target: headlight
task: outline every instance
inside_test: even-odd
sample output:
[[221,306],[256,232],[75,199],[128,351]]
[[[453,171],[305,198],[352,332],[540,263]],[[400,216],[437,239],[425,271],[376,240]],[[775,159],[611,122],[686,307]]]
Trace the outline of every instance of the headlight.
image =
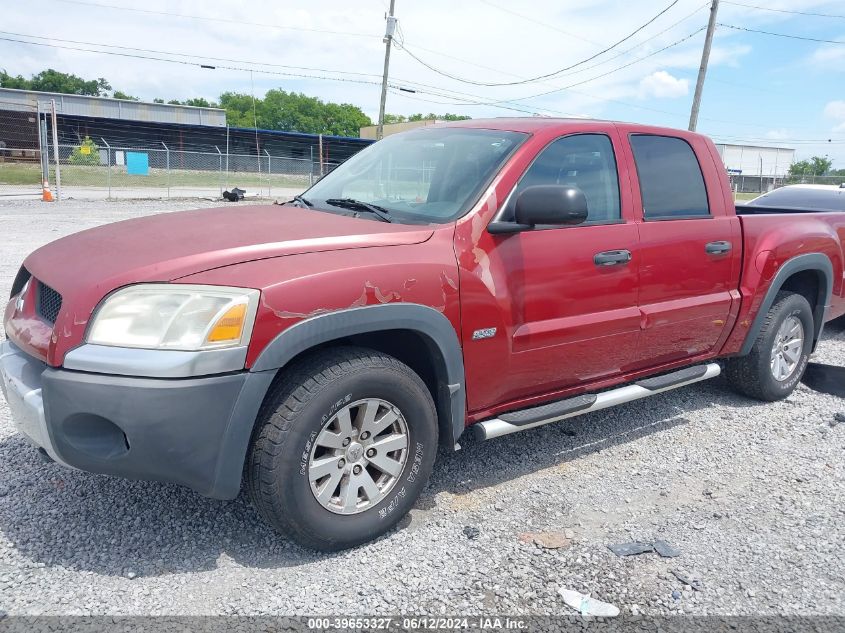
[[88,343],[111,346],[153,349],[197,350],[246,345],[250,339],[260,292],[256,290],[215,286],[176,284],[139,284],[122,289],[107,297],[96,310],[86,339]]

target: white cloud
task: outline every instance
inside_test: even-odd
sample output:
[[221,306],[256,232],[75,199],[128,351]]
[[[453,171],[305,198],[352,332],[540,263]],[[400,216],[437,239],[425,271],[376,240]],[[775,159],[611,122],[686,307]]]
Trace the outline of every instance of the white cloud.
[[840,120],[845,120],[845,101],[838,100],[827,103],[824,109],[824,115],[827,117]]
[[845,133],[845,101],[841,100],[836,100],[827,103],[823,111],[825,117],[834,120],[835,125],[832,130],[835,133]]
[[660,70],[653,73],[642,79],[639,84],[639,93],[642,98],[654,97],[657,98],[675,98],[686,96],[689,91],[689,79],[679,79],[668,72]]
[[[825,44],[816,49],[810,58],[810,65],[815,65],[820,70],[824,72],[834,72],[843,70],[845,67],[845,50],[840,46]],[[845,40],[845,35],[836,39]]]

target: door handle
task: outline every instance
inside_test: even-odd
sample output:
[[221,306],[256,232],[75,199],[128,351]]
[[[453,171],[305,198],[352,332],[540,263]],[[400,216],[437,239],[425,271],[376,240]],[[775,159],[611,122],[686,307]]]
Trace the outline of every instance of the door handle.
[[716,241],[705,244],[705,252],[708,254],[712,254],[716,255],[730,252],[732,248],[731,242],[725,241]]
[[611,250],[595,254],[594,259],[595,266],[605,266],[624,265],[630,262],[632,258],[631,252],[627,250]]

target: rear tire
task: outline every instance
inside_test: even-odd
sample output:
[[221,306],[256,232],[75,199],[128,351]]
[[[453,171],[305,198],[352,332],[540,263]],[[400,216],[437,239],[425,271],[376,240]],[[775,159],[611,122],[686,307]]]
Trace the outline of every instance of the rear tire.
[[732,387],[742,394],[764,401],[774,401],[786,398],[791,394],[804,374],[812,349],[814,332],[813,315],[810,304],[803,296],[787,292],[780,292],[768,312],[763,325],[748,356],[726,359],[726,376]]
[[388,355],[361,348],[346,347],[323,350],[293,365],[274,385],[259,414],[246,469],[247,486],[254,506],[270,525],[303,546],[322,551],[334,551],[364,543],[390,530],[414,505],[432,470],[437,448],[437,422],[434,402],[424,382],[406,365]]

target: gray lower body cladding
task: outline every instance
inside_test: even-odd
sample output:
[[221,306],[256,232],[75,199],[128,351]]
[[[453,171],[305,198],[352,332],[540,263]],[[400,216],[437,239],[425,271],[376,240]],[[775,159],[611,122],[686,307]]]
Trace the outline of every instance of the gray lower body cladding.
[[[26,364],[27,398],[22,398],[13,393],[6,394],[21,432],[54,459],[64,465],[86,471],[135,479],[156,480],[184,485],[206,496],[227,499],[236,497],[240,488],[243,463],[252,426],[272,375],[246,372],[186,379],[157,379],[95,374],[51,368],[30,359]],[[9,379],[12,358],[7,353],[2,369],[7,374],[5,391],[11,392],[19,381]],[[32,421],[28,426],[19,422],[28,419]]]

